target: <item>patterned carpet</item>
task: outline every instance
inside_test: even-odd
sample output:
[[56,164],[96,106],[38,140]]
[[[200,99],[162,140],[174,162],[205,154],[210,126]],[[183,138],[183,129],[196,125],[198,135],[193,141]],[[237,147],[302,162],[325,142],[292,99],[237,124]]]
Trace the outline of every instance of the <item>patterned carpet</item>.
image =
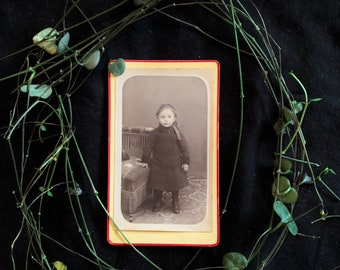
[[152,195],[140,206],[134,214],[125,219],[132,223],[143,223],[166,224],[196,224],[202,221],[206,214],[206,200],[207,190],[206,179],[199,179],[189,178],[188,186],[180,190],[180,200],[179,200],[181,212],[178,214],[173,213],[172,208],[172,196],[171,192],[163,192],[163,198],[160,212],[152,212]]

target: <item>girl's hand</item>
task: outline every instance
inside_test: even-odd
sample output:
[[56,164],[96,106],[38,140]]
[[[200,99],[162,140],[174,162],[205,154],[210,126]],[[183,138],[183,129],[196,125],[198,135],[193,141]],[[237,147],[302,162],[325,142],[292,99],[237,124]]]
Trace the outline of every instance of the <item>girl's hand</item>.
[[184,164],[183,163],[182,168],[186,173],[188,171],[189,167],[189,165],[188,164]]
[[140,167],[144,168],[148,168],[148,163],[145,163],[137,162],[137,165]]

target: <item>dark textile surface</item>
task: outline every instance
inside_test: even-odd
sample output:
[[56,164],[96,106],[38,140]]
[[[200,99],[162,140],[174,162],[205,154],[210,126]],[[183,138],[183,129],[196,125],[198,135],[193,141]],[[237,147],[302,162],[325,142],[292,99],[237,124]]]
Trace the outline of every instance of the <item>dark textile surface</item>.
[[[129,59],[217,59],[221,65],[220,110],[220,203],[222,208],[226,198],[234,160],[238,134],[240,104],[236,54],[233,49],[227,48],[204,36],[193,28],[158,13],[127,27],[105,46],[105,51],[99,65],[76,93],[72,97],[73,123],[79,145],[101,199],[106,202],[107,173],[107,64],[110,59],[120,58]],[[296,99],[303,100],[304,96],[299,86],[287,73],[292,70],[304,84],[311,98],[323,98],[320,102],[310,105],[303,124],[310,160],[320,164],[320,169],[329,167],[339,174],[340,132],[339,53],[339,0],[320,1],[305,1],[259,0],[256,4],[266,23],[268,31],[281,48],[283,73],[290,88]],[[276,149],[276,135],[272,127],[278,116],[276,107],[264,83],[262,74],[253,58],[242,54],[245,95],[245,124],[238,168],[227,212],[221,221],[220,245],[202,250],[189,268],[194,269],[221,265],[223,254],[232,251],[240,252],[248,256],[260,235],[267,229],[273,200],[271,190],[274,153]],[[296,221],[301,234],[321,237],[314,240],[310,237],[288,235],[280,250],[266,269],[340,269],[340,218],[330,218],[323,222],[310,223],[319,217],[319,201],[312,186],[304,186],[300,191],[300,199],[296,207],[297,216],[315,207],[317,208]],[[33,36],[43,28],[53,26],[63,14],[65,1],[16,1],[2,0],[0,6],[0,58],[31,44]],[[91,192],[91,186],[81,180],[84,173],[76,170],[82,166],[79,158],[73,158],[73,168],[83,192],[84,212],[99,255],[113,266],[122,269],[154,269],[130,247],[113,247],[106,243],[106,217]],[[0,139],[0,214],[0,269],[12,269],[10,246],[20,228],[21,214],[11,191],[17,190],[9,149],[5,139]],[[90,256],[80,237],[63,189],[59,195],[47,200],[43,210],[44,226],[42,230],[77,252]],[[163,269],[182,269],[197,251],[196,247],[139,247],[140,251]],[[198,26],[221,39],[233,43],[233,32],[231,27],[224,27],[221,22],[196,7],[178,7],[171,13]],[[93,264],[55,245],[46,238],[45,243],[48,261],[62,260],[72,269],[95,269]],[[16,78],[0,82],[0,127],[7,127],[16,95],[11,93],[17,84]],[[16,72],[21,68],[26,54],[20,53],[0,62],[0,78]],[[112,5],[112,1],[81,0],[79,5],[86,14],[90,16]],[[339,203],[326,189],[319,187],[328,214],[340,215]],[[15,254],[17,269],[23,269],[28,243],[26,237],[20,237],[16,245]],[[109,25],[113,20],[134,8],[132,1],[117,14],[106,16],[94,22],[94,27],[99,30]],[[335,193],[340,194],[339,177],[327,175],[324,179]],[[26,165],[36,168],[47,144],[47,140],[32,156],[32,162]],[[72,32],[71,40],[82,39],[90,30]],[[269,252],[275,242],[269,240],[261,252],[262,258]],[[69,24],[77,22],[82,18],[79,11],[69,20]],[[30,258],[28,269],[41,269]],[[248,269],[255,269],[257,262],[255,258]],[[13,150],[20,153],[19,140]],[[243,2],[256,14],[247,0]]]

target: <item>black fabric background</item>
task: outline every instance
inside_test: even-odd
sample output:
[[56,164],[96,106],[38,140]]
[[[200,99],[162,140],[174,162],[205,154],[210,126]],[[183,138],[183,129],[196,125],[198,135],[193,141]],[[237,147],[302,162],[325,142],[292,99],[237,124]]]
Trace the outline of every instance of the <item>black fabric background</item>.
[[[239,122],[239,97],[236,52],[208,39],[193,29],[160,15],[155,15],[128,27],[107,45],[101,63],[77,93],[73,95],[74,125],[80,146],[101,198],[106,202],[107,168],[107,64],[109,60],[120,57],[127,59],[215,59],[221,63],[220,110],[220,201],[223,206],[229,184],[237,139]],[[322,101],[310,106],[303,126],[311,159],[324,167],[330,167],[340,174],[340,139],[338,133],[340,129],[339,111],[340,107],[339,78],[339,1],[303,0],[299,1],[259,0],[256,4],[263,16],[269,32],[281,47],[283,73],[292,92],[296,95],[296,99],[303,98],[302,92],[295,81],[287,75],[292,69],[304,84],[312,98],[322,97]],[[242,148],[234,187],[227,213],[221,221],[221,238],[218,247],[204,248],[189,269],[219,266],[225,252],[236,251],[248,255],[260,234],[265,230],[269,221],[272,198],[270,194],[272,179],[272,163],[276,137],[272,127],[277,118],[277,111],[253,59],[243,55],[245,94],[245,123]],[[276,256],[266,269],[340,269],[340,220],[335,218],[311,225],[311,221],[319,217],[318,209],[297,221],[300,233],[322,237],[316,240],[299,236],[295,237],[289,235]],[[0,7],[0,57],[29,45],[34,34],[45,27],[52,26],[62,16],[64,1],[16,1],[2,0]],[[0,269],[12,269],[10,258],[10,246],[20,225],[20,212],[16,207],[12,192],[16,187],[7,144],[3,138],[0,143],[0,213]],[[130,247],[113,247],[106,243],[106,218],[90,192],[90,187],[83,183],[85,212],[99,255],[117,268],[132,269],[154,269]],[[54,200],[44,213],[47,224],[56,225],[48,228],[50,233],[68,246],[86,254],[70,212],[63,200]],[[182,269],[198,249],[193,247],[139,247],[141,251],[163,269]],[[202,27],[225,40],[233,40],[232,29],[223,27],[217,20],[195,8],[177,8],[176,15]],[[93,265],[46,242],[49,261],[62,260],[72,269],[94,269]],[[15,95],[9,95],[16,84],[15,79],[0,83],[1,106],[0,123],[1,127],[8,125],[9,112],[15,102]],[[301,199],[296,207],[296,213],[302,213],[318,204],[312,185],[301,189]],[[0,62],[0,77],[16,72],[24,61],[24,54],[20,54]],[[85,0],[80,2],[80,6],[89,15],[110,6],[113,0],[95,1]],[[340,214],[339,203],[326,190],[320,189],[329,214]],[[17,269],[23,269],[26,241],[22,238],[16,247]],[[339,195],[340,191],[338,176],[328,176],[324,179]],[[95,22],[97,29],[110,24],[115,14]],[[71,40],[83,37],[87,32],[80,31],[72,35]],[[266,254],[274,244],[270,240],[261,253]],[[132,3],[123,8],[123,13],[134,7]],[[33,262],[28,269],[40,269]],[[255,269],[256,260],[248,268]],[[75,166],[80,168],[80,162],[75,160]]]

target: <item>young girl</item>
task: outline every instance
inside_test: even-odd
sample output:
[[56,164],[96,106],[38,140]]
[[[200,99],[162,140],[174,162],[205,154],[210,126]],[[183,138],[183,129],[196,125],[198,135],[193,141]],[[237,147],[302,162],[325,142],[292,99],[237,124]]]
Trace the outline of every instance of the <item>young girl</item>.
[[159,125],[159,126],[150,132],[146,147],[144,148],[141,163],[141,167],[150,167],[149,187],[153,189],[154,193],[154,204],[153,211],[156,212],[160,210],[163,190],[164,191],[172,192],[172,204],[173,212],[177,214],[180,212],[179,199],[179,190],[187,185],[187,176],[186,174],[189,168],[190,158],[187,144],[183,135],[176,126],[176,120],[177,116],[174,107],[169,104],[164,104],[157,110],[156,115]]

